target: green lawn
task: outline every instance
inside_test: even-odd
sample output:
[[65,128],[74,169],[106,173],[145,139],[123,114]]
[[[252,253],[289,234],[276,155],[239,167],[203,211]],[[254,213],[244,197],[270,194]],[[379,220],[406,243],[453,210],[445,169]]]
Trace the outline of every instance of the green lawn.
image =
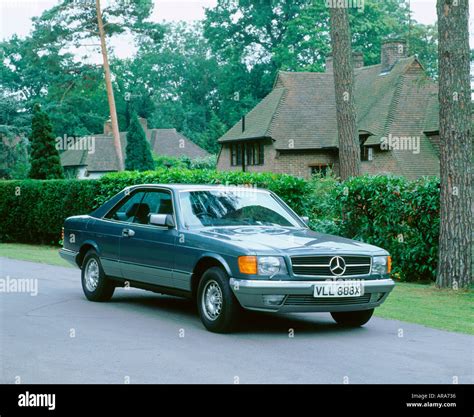
[[[474,290],[465,291],[439,290],[432,285],[426,285],[406,283],[398,283],[383,305],[375,310],[375,316],[410,322],[441,329],[470,334],[474,334]],[[62,266],[72,266],[58,256],[58,248],[49,246],[39,246],[23,244],[0,244],[0,257],[4,257]]]
[[394,319],[416,323],[435,328],[471,334],[474,334],[474,290],[465,291],[461,290],[456,291],[452,290],[439,290],[433,285],[425,285],[409,283],[403,283],[397,282],[395,287],[385,303],[374,311],[376,316],[390,319]]
[[63,260],[58,254],[59,248],[54,246],[21,244],[13,243],[0,243],[0,257],[4,257],[48,264],[60,266],[73,267],[69,263]]

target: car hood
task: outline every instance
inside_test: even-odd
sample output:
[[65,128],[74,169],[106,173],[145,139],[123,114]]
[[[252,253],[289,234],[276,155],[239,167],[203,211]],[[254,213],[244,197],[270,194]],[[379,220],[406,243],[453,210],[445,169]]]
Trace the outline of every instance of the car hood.
[[309,229],[262,226],[240,226],[236,227],[216,227],[201,229],[199,235],[210,237],[243,249],[258,254],[274,253],[275,251],[290,255],[307,254],[345,254],[388,254],[385,250],[362,242],[331,235],[324,234],[315,232]]

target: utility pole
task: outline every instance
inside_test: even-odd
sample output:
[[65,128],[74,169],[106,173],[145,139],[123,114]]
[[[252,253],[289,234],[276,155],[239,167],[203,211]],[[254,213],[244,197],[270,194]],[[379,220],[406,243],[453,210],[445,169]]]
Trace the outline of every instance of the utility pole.
[[105,73],[106,89],[108,98],[114,143],[115,150],[117,155],[120,171],[124,171],[124,161],[120,139],[120,136],[116,108],[111,78],[110,65],[109,67],[106,45],[104,28],[101,11],[100,0],[96,0],[96,9],[98,25],[103,61],[104,73]]

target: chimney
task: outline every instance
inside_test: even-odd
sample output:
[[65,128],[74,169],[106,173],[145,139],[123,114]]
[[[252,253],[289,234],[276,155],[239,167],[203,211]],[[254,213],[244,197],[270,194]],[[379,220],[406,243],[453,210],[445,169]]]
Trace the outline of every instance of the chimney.
[[147,119],[145,118],[139,117],[138,119],[140,124],[141,124],[142,127],[146,134],[148,128],[147,125]]
[[389,72],[399,59],[407,56],[407,46],[405,40],[390,39],[382,42],[381,53],[381,72],[384,73]]
[[110,117],[104,124],[104,135],[111,135],[113,134],[112,127],[112,123]]
[[361,52],[353,52],[352,56],[353,62],[353,67],[354,69],[361,68],[364,66],[363,57],[363,53]]
[[332,73],[333,71],[333,58],[332,54],[328,54],[326,57],[325,63],[326,69],[326,73]]

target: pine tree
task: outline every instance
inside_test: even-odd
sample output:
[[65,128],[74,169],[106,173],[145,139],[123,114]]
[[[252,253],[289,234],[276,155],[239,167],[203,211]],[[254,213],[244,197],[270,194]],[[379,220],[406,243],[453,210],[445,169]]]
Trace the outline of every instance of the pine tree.
[[336,104],[339,147],[339,165],[340,177],[344,180],[350,177],[360,175],[360,151],[357,131],[356,116],[354,97],[354,78],[352,58],[351,39],[348,14],[347,8],[342,7],[334,7],[329,9],[330,13],[330,32],[333,57],[333,66]]
[[59,153],[56,147],[56,143],[51,124],[48,116],[41,108],[39,104],[35,104],[33,111],[32,125],[32,129],[30,137],[31,149],[30,159],[31,165],[29,173],[29,178],[36,179],[63,179],[64,175],[60,160]]
[[144,131],[140,123],[136,114],[132,114],[131,120],[127,135],[126,158],[125,165],[125,169],[128,170],[145,171],[154,169],[154,163],[152,153]]
[[219,138],[224,135],[227,129],[225,125],[215,113],[216,112],[212,111],[210,121],[209,121],[207,130],[200,136],[199,141],[201,146],[209,152],[214,154],[218,153],[220,147],[218,141]]
[[469,22],[469,7],[468,0],[438,0],[437,5],[439,40],[438,45],[439,55],[440,153],[440,222],[439,261],[437,275],[437,286],[448,288],[469,288],[472,282],[472,254],[471,250],[472,240],[472,143],[470,73],[469,61],[470,57],[468,20]]

